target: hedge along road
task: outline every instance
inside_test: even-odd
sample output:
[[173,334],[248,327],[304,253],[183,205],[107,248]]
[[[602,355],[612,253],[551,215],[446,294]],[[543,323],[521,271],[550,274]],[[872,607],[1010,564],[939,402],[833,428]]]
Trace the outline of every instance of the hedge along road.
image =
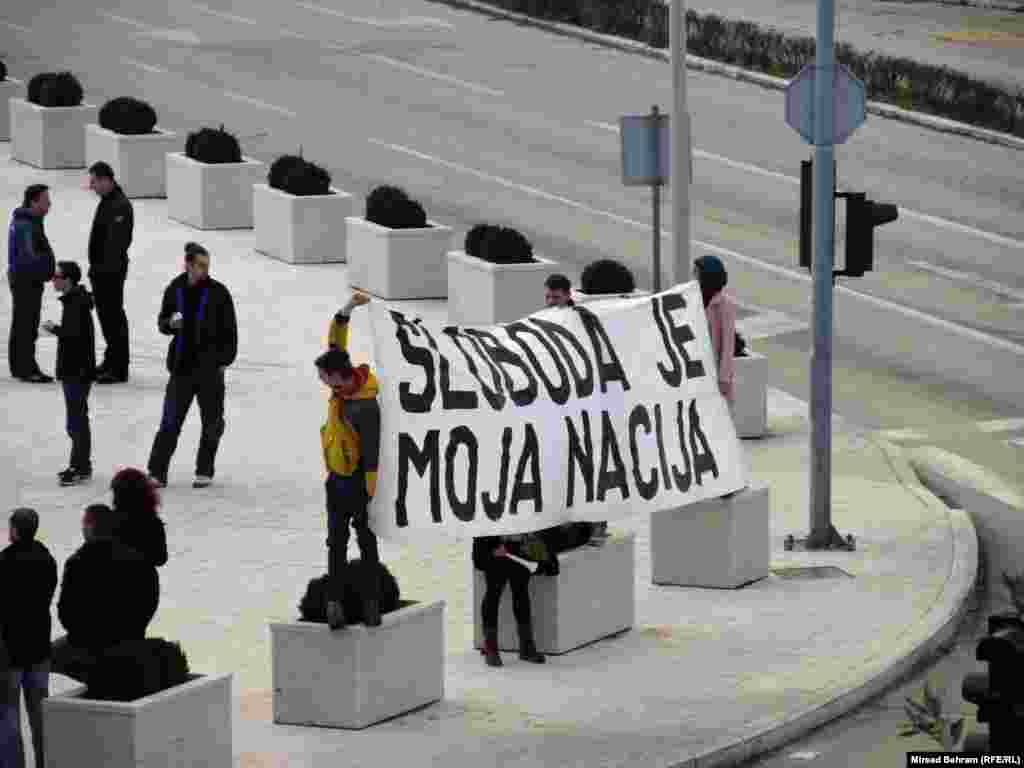
[[[620,186],[618,137],[599,124],[670,101],[669,72],[664,64],[418,0],[383,7],[368,0],[285,3],[254,11],[242,2],[82,4],[61,0],[54,9],[10,12],[0,37],[15,77],[58,67],[77,70],[93,103],[124,94],[142,95],[157,107],[163,126],[181,130],[222,122],[241,136],[270,135],[244,142],[246,152],[267,159],[303,145],[305,155],[332,168],[336,186],[362,196],[376,183],[399,182],[424,203],[432,217],[464,229],[479,220],[516,224],[532,239],[539,252],[576,266],[602,255],[624,258],[645,280],[650,248],[649,200],[644,191]],[[872,117],[840,153],[840,185],[910,207],[936,220],[905,216],[878,233],[878,272],[855,284],[856,289],[1009,339],[1019,339],[1024,329],[1021,313],[990,286],[1024,291],[1019,152]],[[694,238],[787,270],[796,262],[797,189],[772,173],[792,177],[809,150],[783,123],[780,94],[714,77],[690,74],[690,97],[695,126]],[[805,313],[810,291],[734,274],[742,298],[796,314]],[[806,340],[794,336],[778,356],[794,369],[793,381],[805,381]],[[868,423],[902,427],[908,408],[870,414]],[[892,361],[863,360],[864,352],[850,368],[885,371]],[[983,402],[978,419],[1007,415],[1004,406]],[[922,399],[907,396],[911,411]]]

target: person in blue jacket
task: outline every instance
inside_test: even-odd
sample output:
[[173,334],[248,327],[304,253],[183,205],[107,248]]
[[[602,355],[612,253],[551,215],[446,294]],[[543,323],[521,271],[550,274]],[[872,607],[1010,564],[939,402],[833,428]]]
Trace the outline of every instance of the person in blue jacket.
[[50,208],[51,203],[48,185],[36,184],[26,188],[22,207],[14,211],[9,229],[8,248],[8,281],[12,296],[13,309],[8,348],[10,373],[14,378],[31,383],[51,383],[53,378],[43,373],[36,360],[36,343],[39,329],[42,299],[45,284],[53,277],[55,270],[55,256],[44,231],[43,220]]

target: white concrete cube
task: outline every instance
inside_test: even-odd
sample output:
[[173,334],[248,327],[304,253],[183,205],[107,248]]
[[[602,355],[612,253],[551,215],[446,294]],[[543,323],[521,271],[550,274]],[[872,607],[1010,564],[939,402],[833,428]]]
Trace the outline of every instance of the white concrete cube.
[[173,152],[180,142],[178,134],[155,128],[154,133],[137,135],[120,134],[102,127],[98,124],[88,124],[86,128],[86,165],[90,166],[96,161],[106,161],[113,169],[117,181],[128,198],[166,198],[166,154]]
[[43,699],[44,747],[47,768],[81,768],[85,766],[102,766],[106,768],[137,768],[141,766],[187,766],[207,768],[227,768],[233,764],[231,675],[194,675],[190,682],[132,702],[119,702],[83,699],[84,686]]
[[11,136],[11,116],[10,99],[22,97],[25,92],[25,85],[22,81],[7,77],[8,78],[0,82],[0,141],[9,141]]
[[446,253],[452,248],[453,228],[428,221],[431,226],[423,228],[393,229],[354,216],[346,219],[349,284],[379,297],[392,300],[446,298],[448,294],[448,279]]
[[741,438],[761,437],[767,432],[767,413],[768,363],[766,356],[748,351],[746,356],[735,358],[734,404],[731,410],[737,434]]
[[189,158],[182,152],[166,153],[166,186],[169,218],[201,230],[218,229],[247,229],[253,227],[253,187],[266,172],[265,164],[246,157],[239,163],[205,164]]
[[770,564],[770,502],[769,487],[756,483],[728,498],[716,498],[699,501],[679,508],[651,513],[651,579],[654,584],[700,587],[735,588],[768,576]]
[[452,251],[447,254],[447,270],[450,323],[460,325],[486,325],[513,322],[544,308],[544,282],[549,275],[558,271],[557,263],[533,254],[537,262],[521,264],[496,264],[468,255],[462,251]]
[[297,196],[262,183],[253,185],[253,211],[256,239],[256,251],[292,264],[346,262],[346,219],[354,211],[355,199],[348,193],[332,188],[333,194]]
[[[562,654],[631,628],[635,622],[635,532],[614,533],[600,547],[582,546],[557,555],[561,572],[556,576],[538,575],[530,577],[529,590],[535,643],[539,651],[549,654]],[[510,587],[506,585],[499,604],[499,649],[510,651],[519,650],[518,628],[513,613]],[[483,646],[481,606],[485,591],[484,573],[474,568],[473,591],[475,646]]]
[[97,106],[85,104],[75,107],[43,107],[21,98],[9,98],[11,153],[12,159],[43,169],[76,169],[85,167],[85,125],[97,120],[98,110]]
[[270,624],[272,653],[273,719],[274,723],[359,729],[440,700],[444,692],[444,600],[426,603],[413,603],[381,616],[381,625],[373,628],[358,624],[332,631],[327,624],[306,622]]

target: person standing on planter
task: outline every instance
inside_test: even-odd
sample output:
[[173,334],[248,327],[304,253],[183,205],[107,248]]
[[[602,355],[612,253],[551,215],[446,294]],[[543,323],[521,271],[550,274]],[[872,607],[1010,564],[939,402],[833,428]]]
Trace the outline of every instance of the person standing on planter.
[[166,487],[168,468],[193,399],[198,399],[202,428],[196,461],[193,488],[206,488],[214,481],[216,449],[224,432],[225,371],[235,360],[237,353],[237,329],[235,309],[230,292],[223,284],[209,277],[210,257],[206,249],[195,242],[185,245],[185,272],[172,280],[165,290],[157,321],[160,332],[172,336],[167,355],[167,366],[170,376],[166,390],[160,427],[155,437],[148,463],[148,472],[158,487]]
[[737,306],[730,292],[725,289],[728,277],[722,261],[714,255],[706,255],[699,258],[694,262],[693,273],[700,286],[714,353],[718,368],[718,384],[720,392],[732,408],[734,402],[736,331]]
[[7,697],[0,718],[0,765],[22,768],[26,765],[21,726],[20,701],[23,690],[32,738],[36,766],[44,766],[42,702],[48,695],[51,647],[51,617],[50,610],[58,580],[57,564],[47,548],[35,538],[39,524],[39,515],[30,508],[17,508],[9,517],[9,546],[0,552],[0,584],[7,585],[4,597],[0,602],[0,645],[7,647],[9,680],[3,690]]
[[[527,567],[509,557],[509,547],[523,537],[517,536],[489,536],[473,538],[472,561],[475,568],[483,572],[485,579],[485,592],[481,607],[481,620],[484,639],[484,652],[486,664],[492,667],[503,667],[498,647],[498,625],[500,600],[506,584],[511,587],[513,612],[517,625],[519,637],[519,659],[536,663],[545,663],[546,657],[536,649],[532,624],[531,608],[528,588],[531,572]],[[556,565],[552,574],[557,573],[557,560]]]
[[12,296],[12,318],[8,348],[10,373],[14,378],[31,383],[50,383],[54,378],[41,371],[36,359],[36,347],[44,286],[53,276],[55,269],[55,257],[44,230],[43,221],[51,206],[49,187],[43,183],[26,187],[22,206],[13,212],[8,241],[8,281]]
[[57,266],[53,281],[63,306],[61,323],[57,325],[49,321],[43,324],[44,330],[58,338],[56,376],[61,380],[66,407],[66,429],[72,445],[68,468],[58,473],[60,486],[76,485],[89,481],[92,475],[91,452],[91,433],[88,408],[88,400],[96,366],[94,325],[92,317],[93,299],[81,284],[81,270],[75,262],[61,261]]
[[94,215],[88,246],[89,266],[88,275],[95,298],[97,311],[106,346],[96,381],[101,384],[127,382],[129,369],[129,328],[124,306],[124,289],[129,263],[128,252],[133,236],[133,206],[115,180],[113,170],[108,163],[101,161],[93,164],[89,169],[90,188],[101,198]]
[[327,620],[332,629],[342,628],[346,622],[343,608],[344,586],[348,568],[347,553],[350,525],[354,528],[362,559],[364,622],[367,626],[380,626],[379,584],[374,576],[379,559],[378,542],[369,526],[368,509],[376,490],[380,439],[380,409],[377,399],[378,383],[368,365],[353,366],[347,350],[351,311],[370,302],[370,296],[353,292],[351,299],[332,319],[328,332],[328,350],[315,361],[320,380],[333,391],[328,402],[327,420],[321,429],[321,442],[328,477],[325,482],[328,523],[328,577]]

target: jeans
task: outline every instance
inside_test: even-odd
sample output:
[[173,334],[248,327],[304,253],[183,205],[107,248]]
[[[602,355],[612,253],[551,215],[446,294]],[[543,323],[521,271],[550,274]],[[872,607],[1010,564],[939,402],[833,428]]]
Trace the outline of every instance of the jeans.
[[93,273],[90,278],[99,323],[106,343],[101,369],[119,377],[127,377],[129,368],[129,333],[128,322],[124,307],[124,288],[127,271],[126,266],[122,271],[111,273]]
[[224,418],[225,386],[224,371],[219,369],[209,371],[198,371],[188,374],[172,374],[166,388],[161,424],[153,444],[148,464],[149,474],[161,478],[166,478],[171,459],[176,448],[181,429],[193,400],[198,400],[202,429],[197,455],[195,474],[213,478],[216,453],[226,425]]
[[351,476],[346,476],[330,473],[325,483],[328,521],[328,577],[332,599],[342,601],[344,585],[344,574],[347,564],[347,554],[351,525],[355,530],[362,560],[366,565],[375,565],[379,562],[378,539],[368,526],[368,498],[365,485],[365,475],[360,471]]
[[9,338],[8,351],[10,374],[15,377],[27,377],[40,370],[36,360],[36,343],[40,321],[42,297],[45,283],[28,279],[11,277],[9,283],[12,296],[12,318]]
[[71,468],[91,472],[91,434],[88,407],[88,399],[92,383],[90,379],[78,377],[65,377],[61,379],[66,406],[66,431],[72,442],[71,454],[69,464]]
[[532,619],[528,588],[529,581],[531,574],[530,570],[521,564],[503,557],[492,557],[488,566],[484,571],[486,589],[481,608],[481,620],[483,628],[497,627],[498,623],[500,597],[507,582],[511,587],[514,616],[518,625],[530,624]]
[[3,708],[0,720],[0,765],[4,768],[23,768],[26,764],[21,725],[21,696],[23,690],[31,733],[36,767],[41,768],[45,765],[43,756],[42,711],[42,700],[48,696],[49,660],[30,667],[24,668],[12,668],[9,687],[9,700]]

